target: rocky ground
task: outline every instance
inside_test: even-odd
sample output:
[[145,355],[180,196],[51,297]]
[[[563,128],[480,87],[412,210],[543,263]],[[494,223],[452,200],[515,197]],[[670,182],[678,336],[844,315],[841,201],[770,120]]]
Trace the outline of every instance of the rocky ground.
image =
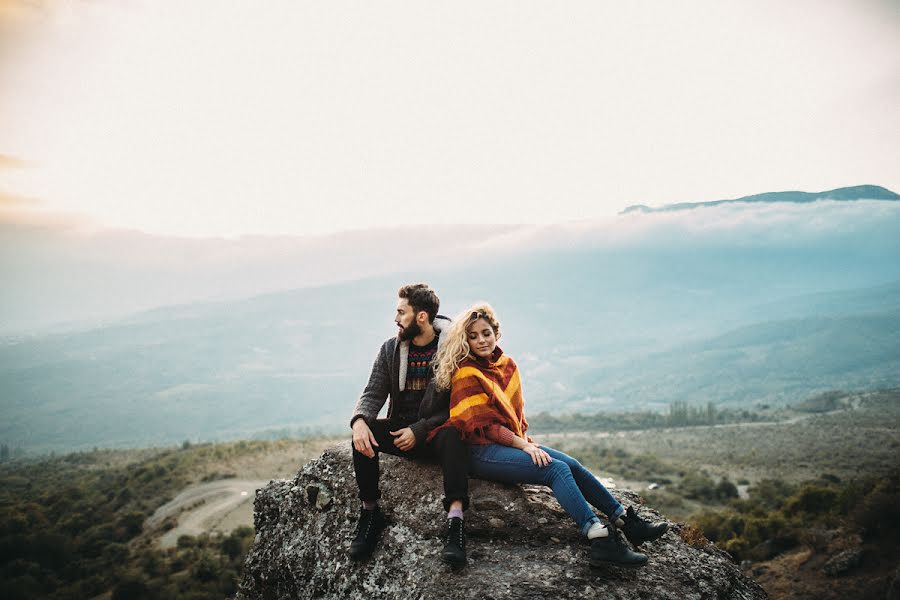
[[[763,599],[766,593],[725,554],[682,525],[673,523],[665,536],[641,549],[651,557],[647,566],[633,571],[611,566],[595,568],[588,565],[588,546],[546,488],[532,486],[508,486],[482,481],[472,481],[472,506],[465,516],[469,535],[468,565],[454,572],[439,560],[442,515],[440,506],[441,476],[438,466],[382,456],[384,505],[391,522],[374,557],[361,564],[351,562],[346,555],[359,508],[348,446],[344,445],[328,449],[320,458],[307,464],[293,480],[276,480],[257,492],[255,502],[256,539],[246,561],[237,600],[316,598],[448,598],[581,598],[593,596],[616,599]],[[664,519],[630,492],[616,489],[615,494],[623,503],[636,505],[642,515],[653,520]]]
[[898,561],[900,542],[888,543],[866,543],[857,535],[842,530],[817,532],[821,539],[819,543],[811,543],[777,556],[770,560],[752,564],[748,569],[749,573],[764,587],[772,600],[837,600],[845,598],[883,600],[900,600],[900,565]]

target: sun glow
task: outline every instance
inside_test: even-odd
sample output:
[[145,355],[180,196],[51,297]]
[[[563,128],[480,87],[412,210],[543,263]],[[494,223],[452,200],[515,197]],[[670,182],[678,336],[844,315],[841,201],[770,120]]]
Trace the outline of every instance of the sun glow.
[[101,225],[177,235],[306,234],[409,223],[431,223],[476,210],[482,221],[504,223],[561,222],[610,215],[628,204],[707,200],[781,189],[819,190],[864,183],[900,187],[894,162],[900,126],[893,80],[900,64],[895,9],[887,18],[875,5],[798,3],[761,3],[726,7],[718,2],[695,2],[668,7],[585,2],[567,10],[534,3],[460,4],[354,3],[172,1],[24,2],[0,2],[3,42],[0,48],[0,152],[29,161],[29,167],[3,168],[1,194],[40,200],[26,209],[81,214]]

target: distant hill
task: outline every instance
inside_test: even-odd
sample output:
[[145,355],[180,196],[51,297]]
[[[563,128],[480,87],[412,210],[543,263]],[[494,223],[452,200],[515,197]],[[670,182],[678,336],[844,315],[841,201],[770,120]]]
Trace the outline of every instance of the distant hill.
[[602,378],[594,378],[588,372],[579,378],[582,389],[620,398],[623,404],[664,404],[677,400],[700,404],[710,401],[732,405],[749,405],[754,402],[782,404],[819,392],[835,389],[857,389],[866,390],[895,385],[900,381],[900,310],[891,312],[839,317],[813,317],[769,322],[743,327],[709,339],[695,342],[647,356],[642,360],[621,365]]
[[[445,260],[422,262],[408,258],[397,262],[395,273],[226,301],[162,307],[90,329],[0,339],[0,443],[34,452],[162,444],[346,431],[349,414],[366,381],[376,351],[384,339],[397,333],[393,318],[397,287],[409,281],[430,281],[441,294],[443,313],[451,316],[478,299],[488,300],[498,309],[503,325],[502,348],[520,363],[529,412],[559,413],[666,409],[673,399],[739,406],[756,401],[792,403],[827,389],[864,389],[900,386],[900,202],[722,206],[702,211],[541,229],[536,242],[505,246],[507,231],[485,236],[485,243]],[[114,294],[114,289],[99,286],[95,293]]]
[[[391,282],[377,280],[261,297],[243,302],[193,306],[150,313],[104,329],[41,338],[0,347],[0,405],[4,418],[0,426],[0,440],[11,447],[45,451],[178,443],[183,440],[221,440],[343,431],[381,341],[392,333],[391,312],[394,288]],[[509,339],[501,344],[521,365],[529,411],[554,413],[665,409],[672,400],[740,406],[757,401],[789,403],[826,389],[864,389],[900,385],[900,307],[894,285],[818,296],[811,313],[822,315],[821,305],[834,306],[837,315],[759,322],[728,330],[725,323],[742,321],[707,300],[707,310],[674,303],[680,291],[660,293],[656,298],[635,298],[631,312],[622,311],[630,294],[602,299],[602,289],[588,285],[580,289],[561,274],[553,291],[519,285],[493,295]],[[465,297],[479,297],[460,281],[442,287]],[[789,312],[795,315],[802,300],[788,302]],[[751,306],[747,313],[758,319],[766,314]],[[533,303],[513,303],[516,296],[533,298]]]
[[767,302],[748,310],[747,314],[753,321],[782,320],[807,317],[846,316],[880,313],[893,310],[900,306],[900,280],[880,286],[800,295]]
[[813,193],[798,191],[770,192],[737,198],[702,202],[678,203],[655,207],[644,205],[632,205],[625,208],[620,214],[636,212],[650,213],[655,212],[668,212],[735,203],[774,203],[778,202],[799,203],[809,203],[821,200],[853,201],[862,200],[874,200],[895,201],[900,200],[900,195],[880,186],[870,185],[860,185]]

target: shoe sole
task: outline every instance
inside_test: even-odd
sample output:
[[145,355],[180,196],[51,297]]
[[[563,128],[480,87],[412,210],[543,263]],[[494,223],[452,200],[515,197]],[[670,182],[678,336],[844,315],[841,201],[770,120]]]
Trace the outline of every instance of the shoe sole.
[[460,567],[466,565],[467,561],[465,557],[460,559],[455,556],[448,555],[444,554],[442,557],[443,562],[453,567]]
[[373,549],[368,552],[360,554],[354,554],[352,547],[348,554],[351,560],[355,562],[361,562],[371,557],[377,548],[384,531],[387,527],[387,522],[376,534]]
[[374,552],[362,554],[356,554],[350,553],[349,556],[352,561],[357,562],[361,562],[371,557]]
[[636,569],[642,567],[646,565],[648,561],[637,563],[623,563],[612,561],[603,560],[595,559],[590,559],[589,562],[590,566],[594,567],[609,566],[615,566],[630,569]]
[[368,552],[355,554],[351,551],[349,554],[350,559],[355,562],[360,562],[366,560],[372,556],[377,548],[377,545],[380,539],[376,539],[376,547]]

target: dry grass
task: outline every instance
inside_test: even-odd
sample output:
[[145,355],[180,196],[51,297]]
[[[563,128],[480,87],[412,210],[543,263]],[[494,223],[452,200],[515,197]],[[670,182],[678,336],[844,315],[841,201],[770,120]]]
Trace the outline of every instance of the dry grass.
[[678,534],[685,543],[695,548],[705,548],[710,542],[699,528],[688,524],[680,528]]

